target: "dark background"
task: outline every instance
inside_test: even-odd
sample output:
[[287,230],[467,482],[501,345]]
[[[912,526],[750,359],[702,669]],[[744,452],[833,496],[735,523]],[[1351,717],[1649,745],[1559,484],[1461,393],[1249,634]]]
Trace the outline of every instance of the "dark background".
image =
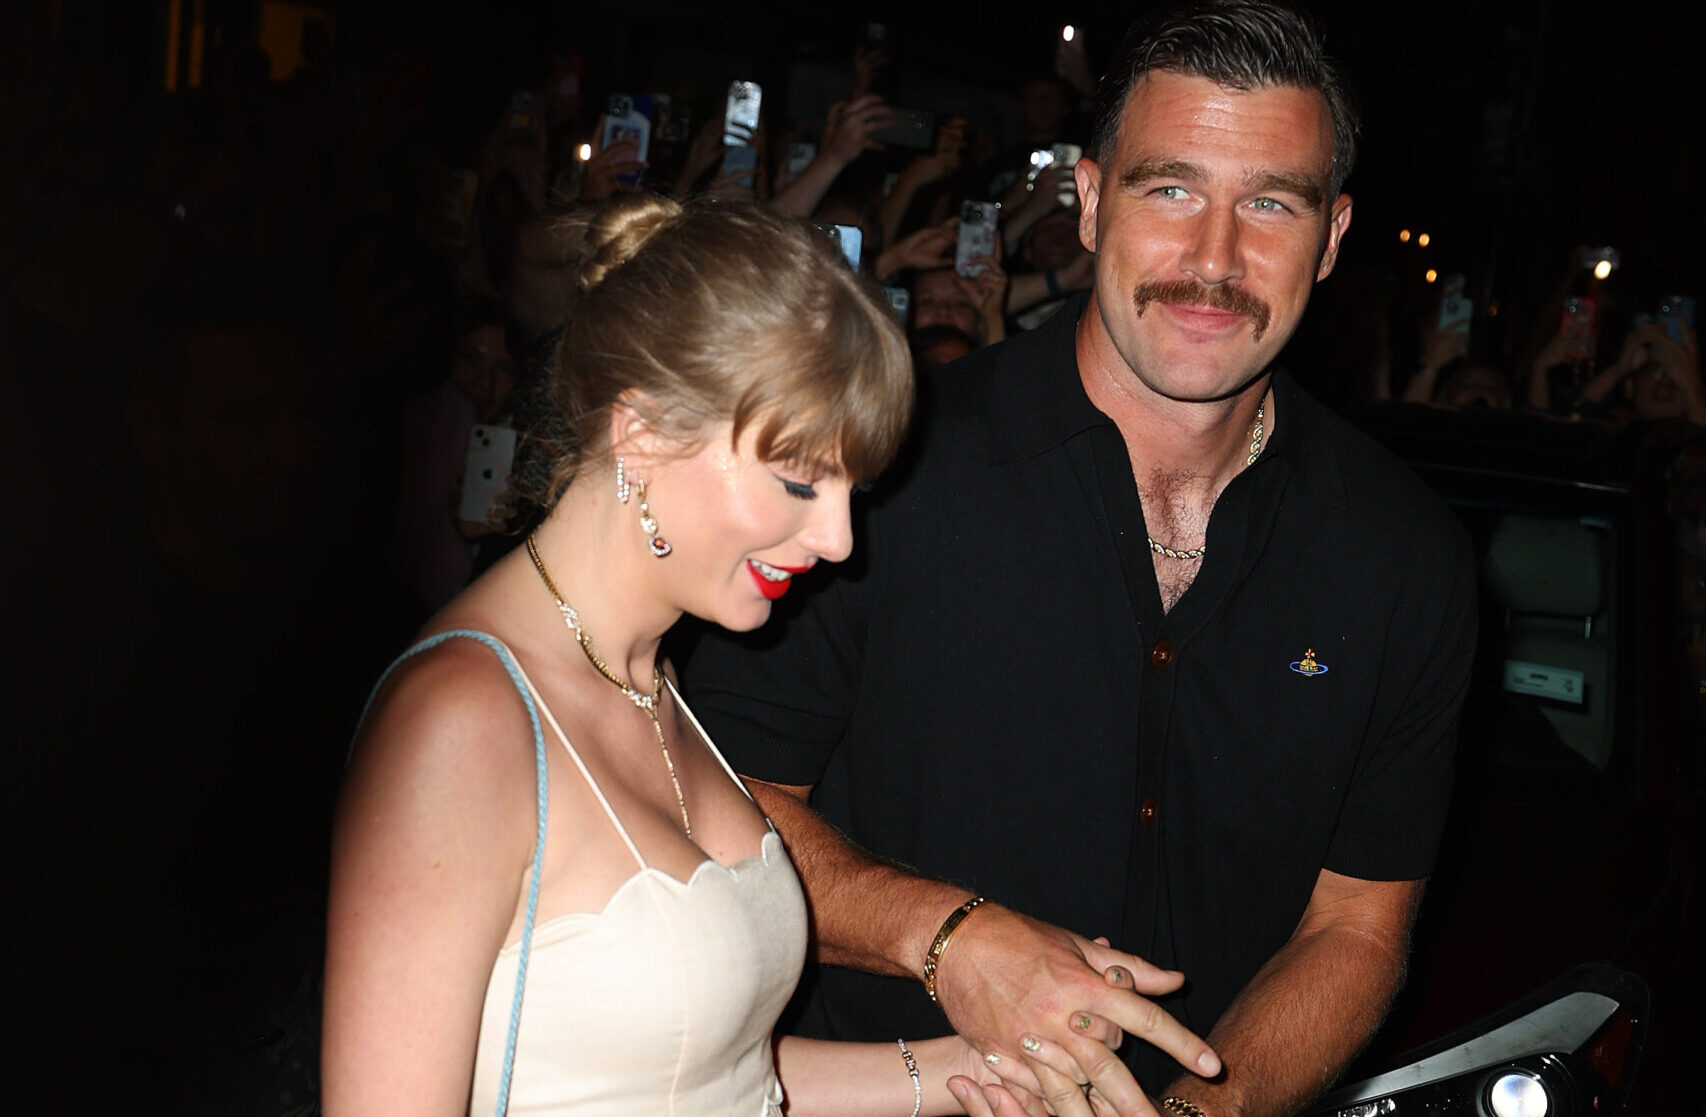
[[[516,89],[541,84],[558,49],[581,54],[588,126],[611,91],[664,90],[706,112],[734,76],[762,81],[774,128],[810,90],[831,91],[869,20],[888,24],[901,104],[946,96],[1011,119],[1018,80],[1046,70],[1061,23],[1082,27],[1098,69],[1137,5],[839,7],[822,4],[319,2],[336,31],[291,95],[326,107],[292,150],[310,154],[315,188],[292,191],[302,158],[271,162],[288,129],[252,130],[244,189],[221,194],[220,137],[248,128],[230,76],[256,64],[257,0],[181,0],[185,27],[199,11],[205,38],[202,87],[165,89],[168,1],[24,0],[0,11],[0,346],[11,391],[13,622],[8,683],[16,718],[9,836],[17,868],[5,1002],[29,1022],[24,1093],[123,1097],[130,1112],[293,1113],[312,1101],[317,955],[332,794],[366,690],[415,624],[381,558],[391,496],[389,419],[409,370],[388,329],[428,304],[359,309],[415,277],[413,258],[390,224],[409,204],[404,174],[361,180],[359,198],[342,195],[336,151],[386,116],[373,106],[399,90],[422,103],[393,115],[414,131],[398,148],[466,162]],[[1702,296],[1706,228],[1698,193],[1706,14],[1669,14],[1658,3],[1451,2],[1313,5],[1364,104],[1355,216],[1336,274],[1320,289],[1290,356],[1303,382],[1335,405],[1366,397],[1372,349],[1405,347],[1430,293],[1423,271],[1465,272],[1478,307],[1477,349],[1510,369],[1532,340],[1577,245],[1615,245],[1623,264],[1599,290],[1612,353],[1625,318],[1671,291]],[[295,328],[241,356],[242,375],[161,393],[155,363],[183,322],[210,317],[245,323],[258,310]],[[160,511],[188,486],[215,542],[177,550]],[[242,240],[244,261],[185,268],[186,240]],[[1430,234],[1429,249],[1399,243],[1403,228]]]

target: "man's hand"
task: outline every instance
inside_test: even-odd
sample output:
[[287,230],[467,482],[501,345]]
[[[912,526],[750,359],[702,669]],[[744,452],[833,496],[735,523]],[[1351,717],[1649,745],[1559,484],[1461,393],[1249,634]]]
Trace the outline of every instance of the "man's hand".
[[994,1055],[997,1073],[1022,1088],[1041,1095],[1048,1089],[1028,1061],[1039,1063],[1075,1083],[1089,1082],[1121,1117],[1153,1117],[1155,1111],[1113,1048],[1125,1033],[1163,1049],[1193,1073],[1211,1076],[1220,1072],[1220,1061],[1211,1049],[1144,996],[1170,992],[1182,985],[1183,975],[994,904],[983,904],[956,930],[936,973],[938,998],[956,1031],[987,1056]]

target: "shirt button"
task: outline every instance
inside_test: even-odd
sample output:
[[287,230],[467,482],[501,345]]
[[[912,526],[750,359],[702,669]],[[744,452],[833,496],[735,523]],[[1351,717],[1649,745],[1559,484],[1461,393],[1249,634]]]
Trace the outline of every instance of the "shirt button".
[[1157,669],[1164,669],[1170,665],[1174,657],[1174,648],[1169,640],[1161,639],[1156,642],[1150,654],[1150,661],[1152,666]]
[[1158,807],[1156,800],[1151,796],[1143,800],[1140,806],[1138,816],[1142,825],[1147,826],[1152,825],[1156,818]]

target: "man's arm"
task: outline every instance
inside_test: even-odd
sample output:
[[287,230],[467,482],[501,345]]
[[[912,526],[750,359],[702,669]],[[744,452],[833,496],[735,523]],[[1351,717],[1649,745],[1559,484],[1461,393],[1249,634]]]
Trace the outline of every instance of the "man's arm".
[[1273,1117],[1294,1112],[1333,1082],[1372,1035],[1403,981],[1409,933],[1424,881],[1370,882],[1322,870],[1299,924],[1286,944],[1267,962],[1224,1013],[1208,1037],[1225,1062],[1225,1075],[1213,1082],[1182,1076],[1167,1093],[1196,1104],[1209,1117]]
[[[985,902],[961,924],[941,959],[936,983],[939,1000],[955,1030],[981,1052],[998,1054],[997,1072],[1036,1094],[1043,1090],[1024,1063],[1021,1038],[1030,1035],[1071,1059],[1076,1078],[1088,1078],[1123,1117],[1156,1113],[1127,1068],[1111,1049],[1122,1033],[1164,1049],[1188,1069],[1212,1076],[1221,1066],[1210,1048],[1142,995],[1173,991],[1183,976],[997,905]],[[781,833],[810,900],[820,961],[888,975],[922,978],[923,960],[944,920],[972,896],[966,889],[923,878],[877,860],[854,847],[805,803],[811,788],[746,781],[754,796]],[[1088,1030],[1072,1024],[1080,1012],[1095,1018]],[[1126,971],[1117,982],[1103,974],[1116,965]]]

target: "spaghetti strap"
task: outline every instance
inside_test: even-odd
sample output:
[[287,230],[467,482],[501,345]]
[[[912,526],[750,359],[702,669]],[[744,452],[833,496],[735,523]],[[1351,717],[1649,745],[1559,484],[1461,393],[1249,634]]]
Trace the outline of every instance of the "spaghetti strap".
[[666,676],[664,681],[670,690],[676,705],[685,715],[702,742],[716,759],[738,788],[751,800],[751,793],[743,781],[728,763],[694,714],[684,701],[678,689]]
[[533,735],[536,767],[536,836],[529,877],[529,886],[518,961],[518,970],[506,1035],[503,1063],[497,1090],[496,1117],[503,1117],[506,1113],[538,900],[546,836],[548,781],[545,749],[539,714],[544,707],[513,654],[502,641],[484,632],[468,629],[452,629],[423,639],[399,655],[383,672],[364,706],[357,729],[357,736],[383,684],[398,666],[414,656],[454,638],[472,639],[487,646],[498,656],[527,709]]
[[545,720],[550,726],[606,814],[612,825],[642,870],[650,867],[647,863],[598,784],[578,753],[574,748],[547,705],[540,696],[523,670],[522,676]]

